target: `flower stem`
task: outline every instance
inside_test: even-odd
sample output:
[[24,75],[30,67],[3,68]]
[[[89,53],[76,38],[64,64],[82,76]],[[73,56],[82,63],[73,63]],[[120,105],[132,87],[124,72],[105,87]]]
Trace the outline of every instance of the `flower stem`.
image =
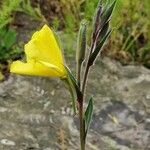
[[[83,79],[81,90],[82,94],[82,96],[79,100],[78,102],[79,106],[79,113],[80,129],[80,138],[81,150],[85,150],[86,139],[85,126],[85,121],[83,116],[84,116],[83,106],[84,102],[85,89],[88,76],[90,67],[89,62],[90,54],[91,54],[93,50],[95,45],[93,44],[95,43],[92,43],[89,55],[86,66]],[[78,74],[80,73],[79,71]],[[80,67],[79,69],[81,69]],[[80,79],[79,77],[78,79]]]
[[77,63],[77,69],[76,67],[77,72],[76,70],[77,74],[77,77],[78,85],[80,88],[81,76],[81,69],[82,63]]
[[[83,95],[83,99],[84,99],[84,94],[85,94],[85,87],[86,87],[87,78],[88,78],[89,71],[91,66],[89,65],[90,56],[94,48],[95,48],[95,43],[93,42],[90,49],[90,51],[88,56],[87,63],[86,63],[85,72],[84,72],[84,76],[83,76],[83,83],[82,83],[82,88],[81,90]],[[83,101],[84,101],[84,100]]]
[[83,114],[83,98],[80,104],[79,102],[79,113],[80,127],[80,142],[81,150],[85,150],[85,124]]
[[86,68],[84,75],[82,87],[82,92],[84,96],[85,90],[85,88],[88,76],[90,67],[91,66],[87,65]]

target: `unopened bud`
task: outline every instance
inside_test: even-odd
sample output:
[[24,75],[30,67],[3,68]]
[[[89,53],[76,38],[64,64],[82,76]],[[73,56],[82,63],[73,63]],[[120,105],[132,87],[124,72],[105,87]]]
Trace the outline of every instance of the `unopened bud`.
[[85,21],[83,22],[81,22],[81,23],[78,35],[77,46],[76,59],[77,63],[82,63],[83,62],[85,58],[86,46],[87,42],[86,44],[86,38],[87,26]]
[[96,13],[93,21],[95,22],[93,22],[93,26],[94,30],[93,28],[93,33],[92,37],[93,41],[95,40],[97,35],[97,31],[98,31],[100,27],[101,17],[100,19],[102,12],[102,2],[100,1],[98,5]]

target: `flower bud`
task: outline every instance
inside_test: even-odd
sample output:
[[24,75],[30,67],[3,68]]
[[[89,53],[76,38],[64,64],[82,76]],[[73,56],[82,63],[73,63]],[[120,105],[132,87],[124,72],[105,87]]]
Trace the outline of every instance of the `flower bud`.
[[97,8],[96,14],[94,18],[93,26],[94,30],[93,28],[92,38],[93,42],[95,40],[97,35],[97,31],[99,30],[100,26],[101,19],[100,19],[102,12],[102,2],[100,1]]
[[81,23],[78,35],[77,44],[77,45],[76,60],[78,64],[80,64],[84,61],[85,57],[86,47],[87,42],[86,44],[86,38],[87,26],[85,21],[83,22],[81,22]]

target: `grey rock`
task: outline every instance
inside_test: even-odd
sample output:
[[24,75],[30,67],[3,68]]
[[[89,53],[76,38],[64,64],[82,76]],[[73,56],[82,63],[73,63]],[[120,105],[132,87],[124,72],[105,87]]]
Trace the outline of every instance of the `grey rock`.
[[[5,143],[10,143],[9,150],[13,147],[12,150],[26,150],[30,149],[41,150],[54,150],[61,149],[61,147],[65,147],[66,149],[73,150],[79,149],[79,135],[78,130],[79,122],[77,116],[73,116],[73,112],[70,106],[70,96],[63,83],[56,79],[43,78],[14,75],[10,75],[9,80],[0,83],[0,141],[1,139],[0,149],[7,150],[8,148]],[[122,66],[120,63],[105,57],[102,61],[98,61],[95,66],[91,70],[89,76],[85,106],[87,106],[87,101],[92,94],[94,98],[94,114],[93,118],[87,139],[87,150],[109,150],[113,149],[122,150],[134,150],[132,149],[140,150],[144,149],[148,150],[150,147],[150,125],[149,121],[150,107],[150,71],[142,66]],[[71,62],[70,66],[74,66],[74,62]]]
[[9,146],[15,146],[16,145],[15,142],[7,139],[2,139],[0,142],[1,144]]

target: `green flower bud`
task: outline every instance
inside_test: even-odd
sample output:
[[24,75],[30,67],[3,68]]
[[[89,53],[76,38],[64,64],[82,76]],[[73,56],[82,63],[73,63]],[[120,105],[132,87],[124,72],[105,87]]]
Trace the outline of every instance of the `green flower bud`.
[[86,44],[86,38],[87,26],[85,21],[81,22],[81,23],[78,35],[77,44],[76,59],[77,63],[80,64],[84,61],[85,57],[86,47],[87,42]]

